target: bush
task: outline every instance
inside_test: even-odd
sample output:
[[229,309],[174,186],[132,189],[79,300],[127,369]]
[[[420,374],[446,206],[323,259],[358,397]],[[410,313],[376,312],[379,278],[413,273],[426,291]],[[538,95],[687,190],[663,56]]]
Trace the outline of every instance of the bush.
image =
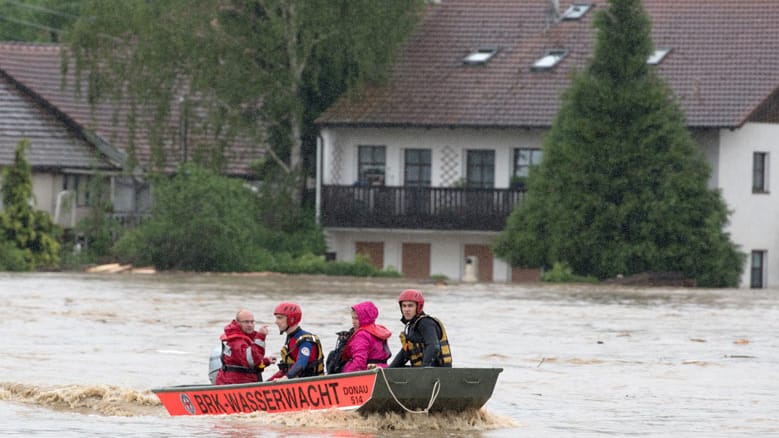
[[122,231],[121,226],[110,215],[114,208],[110,200],[110,181],[99,174],[89,180],[88,189],[91,203],[88,215],[78,223],[75,230],[86,238],[86,246],[77,258],[86,261],[94,261],[110,255],[116,239]]
[[355,262],[327,262],[324,257],[325,245],[323,231],[314,223],[313,216],[300,209],[295,213],[287,212],[285,220],[294,221],[297,228],[278,222],[278,217],[271,219],[269,203],[278,196],[267,199],[261,190],[259,195],[239,181],[227,178],[195,166],[187,165],[174,177],[155,181],[154,202],[151,218],[135,229],[127,231],[114,246],[114,251],[120,262],[154,266],[159,270],[174,269],[198,271],[269,271],[293,274],[314,274],[364,276],[401,276],[395,269],[383,271],[373,266],[367,258],[358,256]]
[[582,282],[593,283],[597,282],[597,278],[590,276],[583,276],[574,274],[572,269],[566,262],[555,262],[551,270],[544,272],[542,276],[542,281],[551,282]]
[[26,271],[30,269],[25,259],[25,255],[23,251],[16,247],[14,243],[7,241],[0,241],[0,271]]
[[337,276],[393,277],[401,277],[400,273],[393,269],[381,270],[372,265],[368,259],[363,256],[358,255],[355,262],[331,261],[326,261],[324,256],[308,253],[295,257],[288,253],[281,253],[272,258],[272,262],[266,259],[266,263],[259,266],[257,270],[277,272],[291,274],[319,274]]
[[192,165],[182,167],[177,175],[169,179],[161,178],[155,182],[154,201],[151,218],[136,229],[125,234],[114,247],[120,259],[138,264],[152,264],[159,270],[176,269],[196,271],[246,271],[257,263],[258,252],[255,243],[261,230],[260,225],[255,222],[256,196],[239,181],[220,176],[211,171]]

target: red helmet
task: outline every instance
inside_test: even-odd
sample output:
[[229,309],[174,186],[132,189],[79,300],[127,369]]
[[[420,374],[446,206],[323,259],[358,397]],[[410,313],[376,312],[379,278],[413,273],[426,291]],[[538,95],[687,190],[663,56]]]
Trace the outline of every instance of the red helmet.
[[289,302],[282,302],[275,307],[274,311],[274,315],[283,315],[287,317],[287,324],[289,328],[296,325],[301,321],[302,317],[302,312],[301,308],[298,304]]
[[411,301],[417,303],[417,308],[416,310],[417,314],[421,314],[423,311],[424,303],[424,299],[422,293],[417,290],[412,289],[408,289],[401,292],[398,301],[400,305],[404,301]]

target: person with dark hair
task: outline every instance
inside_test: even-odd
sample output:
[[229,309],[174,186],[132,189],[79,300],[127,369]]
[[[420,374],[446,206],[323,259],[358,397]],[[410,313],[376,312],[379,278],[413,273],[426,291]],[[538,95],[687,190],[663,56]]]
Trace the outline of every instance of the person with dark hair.
[[280,359],[278,364],[279,370],[268,380],[281,380],[291,378],[324,375],[324,357],[321,343],[318,337],[300,328],[299,324],[302,318],[302,309],[297,303],[281,302],[274,310],[275,322],[281,333],[287,335],[284,346],[282,347]]
[[400,334],[400,338],[402,347],[389,366],[390,368],[403,367],[408,363],[413,367],[452,367],[452,358],[448,338],[443,323],[437,318],[427,315],[424,311],[424,298],[421,292],[411,289],[403,291],[400,295],[398,301],[402,316],[401,320],[405,325],[404,331]]

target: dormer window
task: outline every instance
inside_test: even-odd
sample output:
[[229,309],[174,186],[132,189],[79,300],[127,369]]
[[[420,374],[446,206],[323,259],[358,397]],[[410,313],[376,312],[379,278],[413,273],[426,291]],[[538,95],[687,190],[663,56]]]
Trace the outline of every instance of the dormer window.
[[560,20],[577,20],[581,18],[593,7],[593,3],[580,3],[578,4],[574,4],[568,7],[568,9],[561,15]]
[[469,65],[479,65],[486,64],[497,52],[497,48],[493,47],[483,47],[485,48],[480,48],[466,56],[463,60],[463,63]]
[[651,65],[657,65],[661,63],[666,56],[671,50],[670,48],[661,48],[655,50],[653,54],[648,57],[647,63]]
[[555,49],[549,51],[541,58],[534,62],[530,70],[537,71],[543,71],[550,70],[560,63],[564,57],[568,54],[568,50],[562,49]]

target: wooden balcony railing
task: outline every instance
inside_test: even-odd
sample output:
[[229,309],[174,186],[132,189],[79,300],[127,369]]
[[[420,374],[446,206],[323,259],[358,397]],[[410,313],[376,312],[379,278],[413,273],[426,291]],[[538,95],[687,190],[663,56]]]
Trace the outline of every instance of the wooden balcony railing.
[[483,230],[498,231],[503,229],[510,212],[521,202],[524,195],[524,190],[496,189],[453,188],[367,186],[347,186],[325,185],[322,187],[321,210],[321,224],[326,227],[387,228],[453,230]]

